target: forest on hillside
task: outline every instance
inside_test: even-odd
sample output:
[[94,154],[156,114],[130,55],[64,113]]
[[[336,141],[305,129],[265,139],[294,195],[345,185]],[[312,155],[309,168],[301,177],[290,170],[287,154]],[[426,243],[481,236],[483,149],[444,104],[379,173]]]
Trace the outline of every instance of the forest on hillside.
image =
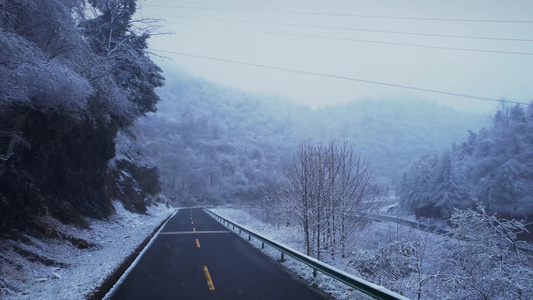
[[445,219],[449,218],[455,208],[473,207],[477,201],[485,206],[490,213],[497,213],[500,217],[524,219],[530,219],[533,214],[533,138],[533,102],[527,106],[518,104],[512,105],[503,102],[493,117],[491,125],[483,128],[477,132],[469,131],[469,136],[462,142],[439,154],[427,155],[415,163],[402,179],[400,195],[402,205],[406,210],[414,212],[418,217],[427,217]]
[[[129,209],[141,212],[146,211],[145,194],[142,180],[132,180],[132,173],[143,174],[144,178],[158,179],[154,166],[138,165],[126,156],[112,165],[107,165],[115,155],[115,138],[119,130],[128,127],[139,117],[156,110],[155,106],[160,99],[154,89],[163,85],[162,71],[147,55],[146,50],[152,27],[134,25],[132,19],[137,9],[135,0],[116,1],[80,0],[50,1],[0,1],[0,233],[10,234],[18,232],[47,233],[38,217],[50,215],[65,223],[87,226],[86,217],[105,218],[113,213],[112,199],[121,199]],[[119,177],[121,173],[129,174],[129,185]],[[158,191],[156,187],[146,192],[157,198]]]
[[[311,109],[274,96],[256,95],[220,86],[187,74],[164,61],[165,73],[150,57],[148,41],[158,22],[135,18],[137,0],[0,0],[0,235],[2,250],[0,257],[0,296],[30,293],[10,283],[15,276],[23,287],[45,281],[64,283],[57,271],[70,265],[46,258],[66,256],[54,250],[57,244],[65,244],[85,269],[109,267],[109,259],[83,264],[103,242],[124,251],[124,239],[145,238],[151,228],[130,232],[124,228],[127,224],[144,225],[151,203],[167,203],[165,195],[178,207],[230,205],[255,213],[282,235],[303,246],[298,250],[323,261],[348,268],[351,273],[417,299],[521,299],[533,296],[533,248],[521,238],[533,213],[533,105],[509,105],[504,100],[491,119],[483,114],[460,112],[424,99],[355,99],[350,103]],[[394,225],[366,217],[377,210],[376,200],[391,191],[398,191],[400,209],[422,221],[445,224],[438,232],[415,226],[400,229],[399,210]],[[121,220],[95,236],[87,234],[94,218],[108,224],[117,211]],[[38,278],[32,263],[46,265],[47,277]],[[121,226],[120,235],[112,235],[113,226]],[[71,279],[80,274],[64,273],[63,280]],[[82,233],[79,239],[68,232]],[[87,256],[77,256],[85,248]]]
[[145,152],[156,160],[160,170],[165,194],[170,198],[191,203],[222,203],[238,201],[249,204],[257,204],[264,196],[264,191],[271,189],[276,183],[282,162],[289,159],[303,140],[310,139],[316,142],[327,141],[332,138],[345,139],[354,146],[354,151],[366,159],[383,191],[394,190],[403,172],[407,171],[411,163],[424,154],[444,149],[454,142],[458,142],[467,136],[467,130],[480,128],[488,123],[488,117],[481,114],[461,112],[424,100],[377,100],[359,101],[344,105],[337,105],[315,110],[293,104],[277,97],[259,96],[221,87],[167,66],[170,70],[165,72],[168,84],[157,92],[162,100],[158,105],[159,111],[139,120],[132,131],[138,135],[138,143]]

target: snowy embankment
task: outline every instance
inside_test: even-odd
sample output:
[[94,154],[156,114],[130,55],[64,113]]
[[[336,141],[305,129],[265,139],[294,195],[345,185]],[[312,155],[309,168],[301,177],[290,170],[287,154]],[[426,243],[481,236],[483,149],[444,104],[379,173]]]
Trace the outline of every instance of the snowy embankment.
[[147,214],[143,215],[132,213],[124,209],[121,203],[116,201],[114,205],[116,213],[107,220],[88,220],[91,230],[82,229],[60,223],[56,220],[45,216],[42,221],[51,225],[61,238],[53,238],[38,239],[25,235],[18,241],[6,239],[0,239],[0,299],[84,299],[95,291],[104,281],[164,220],[174,212],[175,208],[169,208],[164,205],[154,206],[149,206]]
[[[265,223],[252,216],[243,209],[224,207],[218,207],[211,210],[219,215],[258,233],[267,238],[287,246],[302,253],[305,253],[305,246],[301,231],[298,226],[294,225],[284,226]],[[330,294],[337,299],[341,300],[354,299],[371,299],[371,298],[345,285],[326,275],[319,273],[317,277],[313,279],[313,273],[310,267],[285,255],[286,262],[281,263],[286,267],[294,272],[311,284],[316,286]],[[327,263],[339,269],[346,271],[351,274],[358,275],[353,269],[348,266],[349,260],[345,259],[337,258],[337,260]],[[266,245],[261,251],[275,260],[280,261],[280,251]],[[261,249],[261,242],[252,238],[250,242],[256,248]],[[247,238],[247,235],[243,234],[242,236]]]

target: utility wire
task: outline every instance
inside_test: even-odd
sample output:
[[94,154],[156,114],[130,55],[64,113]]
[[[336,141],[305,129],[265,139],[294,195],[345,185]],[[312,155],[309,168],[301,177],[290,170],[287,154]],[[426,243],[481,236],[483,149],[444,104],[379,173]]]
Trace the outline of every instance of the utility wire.
[[261,64],[237,61],[207,56],[197,55],[181,52],[156,49],[150,49],[153,51],[174,54],[184,56],[204,59],[223,62],[269,69],[283,71],[292,73],[331,78],[364,83],[398,88],[432,93],[441,94],[484,101],[512,103],[517,104],[527,105],[527,103],[515,101],[511,101],[500,99],[478,96],[445,91],[436,90],[417,87],[370,80],[356,78],[315,72],[272,66]]
[[478,36],[450,35],[441,34],[421,33],[416,32],[394,31],[371,29],[362,28],[344,27],[329,26],[307,25],[287,23],[264,22],[258,21],[254,21],[234,20],[218,18],[194,17],[177,15],[155,14],[145,13],[145,15],[168,17],[182,18],[203,20],[231,22],[238,23],[246,23],[266,25],[274,25],[294,27],[304,28],[323,29],[345,30],[352,31],[382,33],[406,35],[435,37],[448,38],[473,39],[506,41],[527,42],[533,42],[533,39],[515,38],[496,37]]
[[[533,56],[533,53],[529,52],[516,52],[512,51],[490,50],[483,49],[463,48],[425,45],[395,42],[390,42],[371,40],[358,39],[333,37],[314,35],[301,34],[270,31],[257,30],[249,29],[241,29],[237,29],[237,30],[282,35],[289,36],[293,36],[324,39],[368,43],[401,46],[446,50],[487,53],[496,54],[520,55]],[[222,30],[227,29],[235,30],[232,28],[223,28],[214,26],[198,25],[168,22],[168,24],[182,25],[189,26],[197,27],[214,28]]]
[[533,20],[505,20],[483,19],[470,19],[448,18],[438,18],[416,17],[405,17],[393,16],[373,15],[353,14],[333,13],[302,12],[294,11],[285,11],[240,9],[220,8],[193,7],[189,6],[173,6],[163,5],[145,4],[142,6],[150,7],[173,8],[181,9],[202,10],[225,11],[245,12],[264,13],[292,14],[301,15],[310,15],[333,16],[341,16],[363,18],[391,19],[406,20],[429,21],[458,22],[473,22],[496,23],[533,23]]

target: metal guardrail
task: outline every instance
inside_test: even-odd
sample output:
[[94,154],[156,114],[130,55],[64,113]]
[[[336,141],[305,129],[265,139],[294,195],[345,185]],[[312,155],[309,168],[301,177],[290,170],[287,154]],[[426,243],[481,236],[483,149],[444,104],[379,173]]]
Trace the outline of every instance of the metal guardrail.
[[262,242],[262,248],[264,248],[265,243],[277,249],[281,252],[281,261],[285,261],[285,254],[309,266],[313,269],[313,276],[316,277],[318,271],[329,276],[351,287],[376,299],[396,299],[407,300],[409,299],[391,291],[383,287],[354,276],[331,266],[314,258],[308,256],[302,253],[292,249],[284,245],[263,237],[259,234],[223,217],[205,208],[204,211],[223,224],[232,227],[233,230],[238,229],[240,235],[244,230],[248,235],[248,241],[253,237]]

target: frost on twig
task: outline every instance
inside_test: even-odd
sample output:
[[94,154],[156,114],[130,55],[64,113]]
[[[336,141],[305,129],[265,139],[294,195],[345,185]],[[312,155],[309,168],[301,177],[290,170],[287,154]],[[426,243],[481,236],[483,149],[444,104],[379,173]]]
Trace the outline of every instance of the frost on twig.
[[449,254],[447,261],[449,265],[455,269],[455,276],[448,276],[443,282],[452,286],[462,286],[465,294],[460,297],[473,298],[482,298],[519,299],[524,295],[531,295],[533,291],[531,284],[533,277],[531,247],[527,242],[518,240],[518,234],[527,232],[524,221],[498,218],[496,214],[488,214],[483,206],[476,201],[476,209],[456,210],[449,220],[453,227],[450,231],[454,237],[461,239]]

